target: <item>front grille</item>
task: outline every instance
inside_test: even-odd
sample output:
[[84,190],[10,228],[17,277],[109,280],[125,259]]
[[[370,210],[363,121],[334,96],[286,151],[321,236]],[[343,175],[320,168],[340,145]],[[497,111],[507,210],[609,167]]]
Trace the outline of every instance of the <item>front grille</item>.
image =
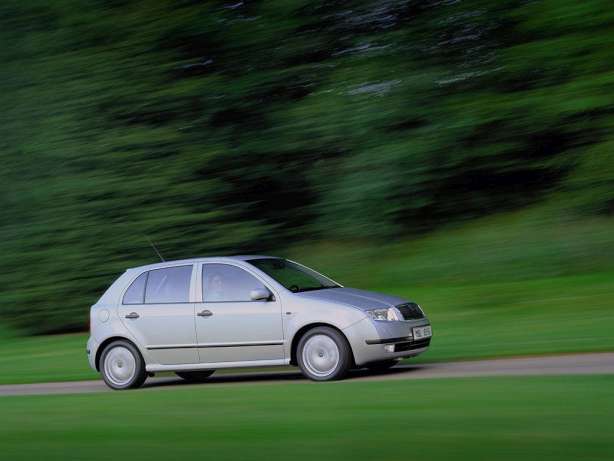
[[400,311],[403,316],[404,320],[413,320],[420,319],[424,318],[424,314],[422,312],[420,308],[417,303],[409,302],[411,303],[402,304],[395,307]]
[[426,338],[418,341],[410,342],[399,343],[395,345],[395,349],[394,352],[400,352],[418,349],[426,347],[430,345],[431,338]]

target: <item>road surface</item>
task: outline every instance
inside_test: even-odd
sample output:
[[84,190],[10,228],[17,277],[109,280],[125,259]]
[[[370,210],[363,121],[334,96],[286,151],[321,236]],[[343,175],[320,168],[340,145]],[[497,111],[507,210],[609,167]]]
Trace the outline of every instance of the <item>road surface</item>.
[[[366,370],[353,371],[347,381],[356,382],[376,380],[402,380],[494,376],[569,375],[614,374],[614,353],[587,353],[581,354],[500,359],[409,365],[399,365],[385,372],[375,374]],[[142,390],[167,389],[177,389],[187,386],[195,387],[241,385],[253,385],[259,383],[308,382],[298,371],[258,372],[241,373],[237,371],[230,374],[213,375],[205,384],[189,384],[176,377],[152,378],[147,380]],[[67,394],[101,392],[111,392],[100,379],[95,381],[85,381],[5,385],[0,385],[0,396],[48,394]]]

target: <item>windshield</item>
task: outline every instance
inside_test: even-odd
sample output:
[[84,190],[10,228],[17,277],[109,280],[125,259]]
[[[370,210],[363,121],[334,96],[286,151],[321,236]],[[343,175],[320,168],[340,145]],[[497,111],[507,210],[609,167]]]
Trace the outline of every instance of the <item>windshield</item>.
[[338,284],[310,269],[290,261],[282,259],[267,258],[263,259],[253,259],[247,261],[274,279],[285,287],[293,292],[300,292],[340,287]]

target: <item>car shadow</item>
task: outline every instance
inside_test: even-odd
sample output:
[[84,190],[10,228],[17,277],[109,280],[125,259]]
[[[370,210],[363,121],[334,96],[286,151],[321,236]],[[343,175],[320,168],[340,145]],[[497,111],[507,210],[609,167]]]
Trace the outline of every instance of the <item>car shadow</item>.
[[[149,378],[143,386],[143,389],[150,389],[170,387],[199,386],[210,384],[254,383],[293,382],[312,382],[306,378],[296,368],[296,371],[266,372],[255,372],[251,371],[213,375],[204,382],[200,383],[189,382],[178,377]],[[425,367],[419,365],[398,365],[387,370],[378,371],[374,371],[367,369],[356,369],[349,372],[345,380],[350,380],[380,376],[391,376],[410,373],[420,370]]]
[[299,371],[295,372],[274,372],[260,373],[248,372],[240,374],[222,374],[212,376],[203,382],[190,382],[177,377],[149,378],[142,387],[143,389],[154,388],[185,386],[201,386],[211,384],[250,383],[267,382],[298,381],[305,379]]
[[416,372],[426,367],[422,365],[398,365],[386,370],[382,370],[374,371],[376,370],[363,369],[353,370],[349,376],[351,378],[369,377],[380,376],[390,376],[406,374]]

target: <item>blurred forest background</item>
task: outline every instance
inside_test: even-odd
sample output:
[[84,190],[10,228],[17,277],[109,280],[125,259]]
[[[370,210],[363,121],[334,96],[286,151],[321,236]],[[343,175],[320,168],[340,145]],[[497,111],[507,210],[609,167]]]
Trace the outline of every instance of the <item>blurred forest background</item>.
[[29,334],[87,329],[88,308],[124,268],[156,260],[146,238],[153,240],[167,259],[219,254],[266,253],[297,256],[345,282],[356,281],[375,288],[493,280],[520,280],[614,269],[614,7],[606,0],[369,0],[157,1],[89,0],[3,0],[0,4],[0,210],[0,252],[3,268],[0,278],[0,322]]

